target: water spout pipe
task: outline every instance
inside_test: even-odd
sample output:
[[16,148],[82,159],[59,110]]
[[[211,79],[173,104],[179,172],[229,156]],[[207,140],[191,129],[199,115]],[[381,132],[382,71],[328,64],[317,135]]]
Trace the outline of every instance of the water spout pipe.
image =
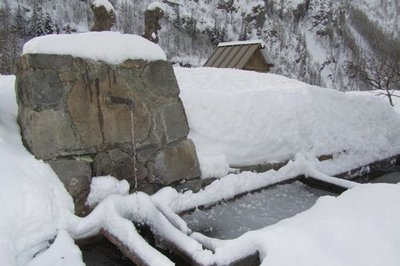
[[135,127],[134,129],[135,123],[134,110],[135,106],[134,102],[132,99],[120,97],[118,96],[113,96],[109,93],[104,98],[105,102],[111,105],[125,105],[129,107],[130,109],[131,122],[132,140],[133,153],[132,155],[133,159],[134,177],[134,181],[135,181],[134,185],[134,189],[137,190],[138,186],[137,171],[136,164],[135,133]]
[[105,97],[105,101],[110,104],[120,105],[124,105],[128,106],[133,112],[135,106],[134,102],[132,99],[115,96],[109,94]]

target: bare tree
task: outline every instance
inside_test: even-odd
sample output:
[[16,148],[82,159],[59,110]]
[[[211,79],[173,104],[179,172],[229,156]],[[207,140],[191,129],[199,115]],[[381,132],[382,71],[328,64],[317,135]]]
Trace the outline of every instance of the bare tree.
[[393,97],[400,97],[400,95],[397,95],[394,93],[400,89],[400,65],[399,61],[394,58],[386,58],[382,57],[378,59],[377,57],[371,54],[367,54],[363,60],[361,65],[350,64],[349,67],[350,72],[353,76],[358,78],[372,88],[381,91],[378,95],[385,95],[388,99],[391,106],[394,106]]

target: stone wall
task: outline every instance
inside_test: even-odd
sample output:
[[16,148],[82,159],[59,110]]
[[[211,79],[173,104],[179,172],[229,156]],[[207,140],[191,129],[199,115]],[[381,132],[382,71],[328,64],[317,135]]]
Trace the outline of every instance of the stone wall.
[[171,65],[164,61],[147,62],[140,60],[128,60],[118,66],[64,55],[31,54],[22,56],[18,64],[16,90],[19,109],[18,119],[21,129],[23,141],[28,150],[38,158],[48,162],[53,168],[74,198],[78,213],[84,213],[83,203],[86,198],[91,176],[112,175],[118,178],[126,178],[134,189],[136,175],[138,189],[151,193],[163,186],[184,180],[193,179],[200,176],[200,171],[194,145],[187,137],[189,130],[185,113],[179,94],[179,88]]

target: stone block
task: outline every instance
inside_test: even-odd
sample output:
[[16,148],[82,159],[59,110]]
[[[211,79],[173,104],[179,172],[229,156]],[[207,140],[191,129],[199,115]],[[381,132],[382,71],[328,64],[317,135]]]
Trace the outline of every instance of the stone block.
[[106,152],[101,152],[96,155],[93,162],[93,170],[95,176],[101,176],[110,175],[115,177],[119,179],[125,179],[130,180],[134,175],[134,162],[132,157],[118,149],[114,149]]
[[66,90],[65,85],[61,83],[59,79],[56,71],[50,70],[37,70],[29,72],[25,75],[23,80],[18,81],[18,87],[17,93],[22,102],[28,105],[33,109],[38,110],[51,108],[56,106],[60,104],[63,100],[64,95]]
[[166,149],[161,151],[154,161],[155,162],[150,164],[150,173],[153,182],[165,185],[168,185],[174,182],[182,180],[188,180],[200,177],[199,163],[197,157],[194,144],[191,140],[187,139],[176,144],[168,146]]
[[26,68],[39,69],[46,69],[59,70],[71,67],[73,62],[73,57],[69,55],[54,55],[32,54],[25,54],[27,55],[23,55],[24,64]]
[[91,172],[91,168],[88,162],[78,160],[74,160],[60,159],[62,160],[49,161],[50,165],[74,200],[75,208],[75,213],[79,215],[85,215],[88,210],[85,204],[88,195],[90,191],[90,183],[92,174]]
[[170,105],[166,105],[162,111],[162,118],[167,144],[186,137],[189,133],[189,129],[187,120],[184,108],[182,103],[179,99],[175,104]]
[[63,156],[74,154],[77,155],[84,153],[90,153],[94,150],[82,150],[81,144],[74,133],[74,131],[65,114],[62,110],[56,110],[50,109],[37,112],[25,107],[20,106],[18,121],[21,127],[23,139],[28,148],[38,159],[49,160]]
[[178,85],[172,66],[168,62],[159,60],[161,61],[150,62],[145,68],[143,72],[143,80],[147,86],[150,91],[154,94],[169,97],[174,97],[179,98],[179,89]]
[[156,156],[158,151],[158,147],[156,146],[149,146],[137,151],[136,159],[140,162],[145,162],[152,161],[155,157]]
[[[119,65],[111,65],[101,62],[68,56],[46,55],[23,55],[18,63],[16,89],[19,108],[18,117],[24,144],[37,158],[53,162],[52,166],[59,174],[71,191],[76,202],[80,200],[75,183],[79,184],[75,177],[91,168],[85,163],[85,171],[73,160],[68,160],[77,156],[90,154],[93,158],[91,176],[111,175],[120,179],[126,179],[133,188],[135,184],[135,162],[137,167],[136,173],[139,189],[146,191],[153,192],[165,185],[201,176],[193,142],[186,140],[189,130],[183,104],[179,98],[179,88],[173,69],[167,61],[147,62],[143,60],[128,60]],[[66,173],[69,166],[77,168],[78,173],[72,174]],[[130,103],[134,101],[134,109]],[[83,204],[79,203],[77,208]]]

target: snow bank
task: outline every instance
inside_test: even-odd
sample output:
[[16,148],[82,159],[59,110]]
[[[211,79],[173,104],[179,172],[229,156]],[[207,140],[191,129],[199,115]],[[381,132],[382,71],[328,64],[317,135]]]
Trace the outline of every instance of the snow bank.
[[[195,143],[199,156],[226,156],[229,166],[241,166],[283,161],[293,158],[299,151],[319,169],[330,175],[339,173],[400,153],[400,116],[386,103],[379,99],[362,95],[347,94],[329,89],[323,89],[281,76],[272,74],[265,74],[231,69],[201,68],[194,69],[174,68],[177,78],[191,131],[189,136]],[[334,155],[334,160],[319,163],[315,158],[321,155]]]
[[205,178],[210,178],[226,176],[227,175],[231,172],[235,172],[235,169],[231,168],[228,163],[225,155],[203,155],[198,153],[198,156],[202,178],[207,179]]
[[89,195],[87,199],[87,203],[89,206],[93,206],[103,200],[107,197],[111,195],[128,195],[130,187],[128,181],[124,180],[117,180],[116,178],[109,176],[105,176],[101,177],[96,177],[92,178],[90,186],[90,191]]
[[[386,92],[382,90],[371,90],[369,91],[350,91],[346,92],[346,93],[358,95],[367,95],[374,96],[380,98],[386,102],[387,103],[389,103],[389,100],[387,96],[383,94]],[[397,90],[393,91],[392,102],[393,100],[394,107],[397,112],[400,113],[400,90]]]
[[107,11],[108,12],[114,11],[114,9],[111,3],[107,0],[96,0],[91,3],[96,7],[98,7],[103,6]]
[[116,32],[88,32],[86,33],[67,34],[53,35],[49,35],[37,37],[27,42],[23,48],[23,54],[49,54],[70,55],[87,59],[104,61],[110,64],[119,64],[128,59],[141,59],[149,61],[166,60],[166,56],[163,50],[156,44],[136,35],[127,34],[123,34]]
[[53,265],[62,266],[83,266],[85,265],[82,260],[82,255],[80,250],[75,244],[73,239],[69,235],[66,231],[63,230],[58,232],[57,236],[53,243],[47,250],[42,253],[37,255],[27,266],[55,266]]
[[[0,76],[0,180],[0,210],[1,214],[0,225],[0,265],[25,265],[32,259],[34,255],[46,249],[50,241],[56,238],[58,230],[66,226],[69,217],[73,212],[73,201],[55,174],[48,165],[35,159],[23,146],[16,121],[17,107],[15,98],[14,85],[15,76]],[[76,255],[80,258],[80,254]]]
[[328,176],[313,168],[313,167],[300,152],[295,156],[295,160],[289,162],[277,171],[272,170],[262,173],[244,172],[237,174],[230,174],[215,181],[203,189],[196,193],[189,191],[182,193],[178,193],[174,190],[169,188],[164,188],[152,196],[153,200],[159,206],[167,204],[175,213],[179,213],[203,206],[207,206],[225,200],[231,199],[239,195],[272,185],[293,179],[302,175],[332,184],[345,188],[352,188],[358,185],[358,183],[338,178]]

